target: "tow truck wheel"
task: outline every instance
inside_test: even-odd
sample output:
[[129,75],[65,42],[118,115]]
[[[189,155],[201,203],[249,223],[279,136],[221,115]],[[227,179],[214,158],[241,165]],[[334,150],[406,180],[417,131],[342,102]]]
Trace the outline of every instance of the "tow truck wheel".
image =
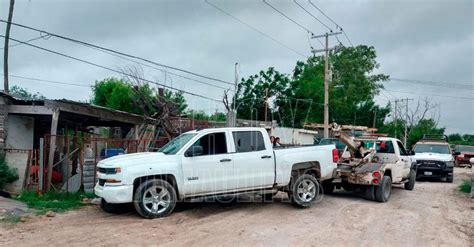
[[319,184],[315,177],[309,174],[303,174],[295,179],[291,186],[290,190],[288,193],[291,202],[295,205],[299,207],[305,208],[310,206],[315,203],[316,199],[318,198],[319,190]]
[[391,194],[392,182],[390,177],[388,176],[384,176],[379,186],[375,186],[375,200],[379,202],[387,202],[389,199]]
[[134,196],[134,207],[138,214],[145,218],[154,218],[163,217],[171,214],[175,207],[177,200],[176,190],[171,184],[164,180],[158,179],[153,179],[151,180],[147,180],[140,184],[136,190]]
[[410,170],[410,176],[408,181],[404,184],[404,188],[407,190],[413,190],[415,185],[416,177],[416,171],[414,170]]

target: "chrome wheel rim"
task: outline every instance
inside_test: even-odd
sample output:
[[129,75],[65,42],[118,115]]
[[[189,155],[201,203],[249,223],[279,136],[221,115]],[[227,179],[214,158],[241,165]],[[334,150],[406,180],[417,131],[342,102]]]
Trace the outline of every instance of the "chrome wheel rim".
[[304,179],[298,184],[297,189],[297,195],[300,200],[304,202],[308,202],[314,199],[316,195],[316,186],[313,181],[312,181],[309,179]]
[[171,196],[169,192],[165,187],[161,186],[153,185],[144,192],[142,201],[145,209],[146,210],[150,213],[155,214],[159,214],[167,210],[171,204]]

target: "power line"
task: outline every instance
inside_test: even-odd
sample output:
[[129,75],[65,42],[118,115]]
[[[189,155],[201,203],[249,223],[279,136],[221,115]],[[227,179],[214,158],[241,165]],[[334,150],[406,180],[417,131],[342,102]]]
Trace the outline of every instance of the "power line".
[[288,46],[274,38],[267,34],[244,21],[240,19],[221,8],[212,3],[207,0],[205,0],[205,2],[216,9],[235,20],[240,23],[255,31],[261,35],[273,41],[283,47],[301,56],[306,58],[307,56]]
[[[285,14],[281,11],[276,8],[265,0],[262,0],[263,2],[274,10],[281,15],[295,24],[304,30],[312,35],[314,35],[314,33],[310,30],[294,20]],[[319,43],[324,47],[323,43],[318,39]]]
[[295,0],[294,1],[294,3],[307,13],[309,15],[319,22],[321,24],[327,28],[331,33],[332,31],[332,29],[324,23],[318,18],[315,16],[301,5]]
[[466,97],[461,97],[449,95],[430,94],[421,93],[409,92],[402,91],[390,90],[386,90],[385,88],[386,91],[400,93],[412,94],[419,95],[423,95],[439,97],[455,98],[457,99],[474,100],[474,98]]
[[353,45],[353,44],[346,33],[344,29],[331,18],[323,11],[317,6],[309,0],[307,1],[322,14],[335,25],[336,25],[336,28],[339,28],[343,33],[346,38],[352,47]]
[[[208,97],[187,91],[181,90],[177,88],[169,86],[139,77],[116,69],[111,68],[95,63],[78,58],[68,55],[55,51],[45,48],[31,44],[12,38],[9,38],[12,40],[26,45],[32,47],[48,52],[61,56],[74,60],[94,66],[100,68],[114,72],[120,74],[134,78],[154,84],[158,85],[165,88],[171,89],[185,93],[194,96],[214,101],[218,102],[222,102],[219,100],[213,99]],[[0,34],[0,38],[1,37],[5,38],[5,36]]]
[[186,79],[203,84],[214,87],[219,88],[225,90],[227,90],[234,91],[231,89],[219,86],[206,82],[192,78],[175,73],[162,69],[134,60],[120,55],[93,47],[88,47],[94,49],[107,54],[120,58],[127,61],[133,62],[140,65],[156,70],[160,71],[166,74],[166,73],[180,77]]
[[[35,28],[28,26],[12,22],[10,22],[13,25],[42,33],[45,33],[54,37],[66,40],[90,47],[92,47],[110,52],[117,54],[135,59],[141,60],[148,63],[158,66],[186,73],[203,78],[231,85],[233,86],[234,84],[227,81],[200,74],[183,69],[163,64],[159,63],[140,57],[133,55],[128,54],[115,50],[96,45],[86,42],[71,38],[57,34]],[[0,22],[9,23],[9,22],[2,19],[0,19]]]
[[[37,37],[24,41],[24,42],[28,43],[32,42],[36,40],[42,39],[46,39],[46,40],[50,38],[50,36],[48,35],[39,35],[41,36]],[[23,44],[21,43],[17,43],[15,44],[9,45],[10,48],[16,46]],[[0,50],[4,50],[4,48],[0,48]]]
[[[56,84],[69,85],[83,87],[90,87],[92,86],[80,84],[76,83],[62,82],[58,81],[48,80],[36,78],[22,76],[16,75],[11,75],[10,73],[9,77],[17,78],[22,79],[35,81],[51,83]],[[0,75],[4,75],[2,74],[0,74]]]
[[390,81],[394,81],[410,83],[421,84],[425,85],[442,87],[453,88],[453,87],[456,88],[457,87],[463,89],[470,90],[474,90],[474,85],[465,84],[453,83],[440,82],[430,81],[426,81],[410,79],[394,78],[389,78]]

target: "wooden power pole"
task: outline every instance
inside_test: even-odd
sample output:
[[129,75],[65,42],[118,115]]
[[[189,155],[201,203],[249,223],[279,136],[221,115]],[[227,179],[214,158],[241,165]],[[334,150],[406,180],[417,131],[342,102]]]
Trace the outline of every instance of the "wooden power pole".
[[4,46],[4,92],[7,93],[9,92],[9,87],[8,66],[9,40],[11,25],[12,20],[13,16],[14,4],[15,0],[10,0],[9,12],[7,25],[6,28]]
[[324,37],[325,39],[325,48],[321,50],[313,50],[313,53],[320,52],[324,52],[325,54],[325,63],[324,84],[324,138],[328,138],[329,136],[329,74],[330,76],[329,67],[329,51],[337,49],[338,47],[329,48],[329,36],[341,34],[341,32],[333,32],[331,33],[327,33],[323,35],[313,36],[311,37],[314,38],[320,38]]

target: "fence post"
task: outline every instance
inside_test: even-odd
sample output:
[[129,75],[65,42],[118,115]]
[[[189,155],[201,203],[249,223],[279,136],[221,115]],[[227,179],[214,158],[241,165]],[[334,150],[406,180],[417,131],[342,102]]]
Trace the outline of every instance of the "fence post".
[[38,192],[41,193],[43,192],[44,180],[44,138],[40,138],[40,142],[39,159],[39,175],[38,188]]

